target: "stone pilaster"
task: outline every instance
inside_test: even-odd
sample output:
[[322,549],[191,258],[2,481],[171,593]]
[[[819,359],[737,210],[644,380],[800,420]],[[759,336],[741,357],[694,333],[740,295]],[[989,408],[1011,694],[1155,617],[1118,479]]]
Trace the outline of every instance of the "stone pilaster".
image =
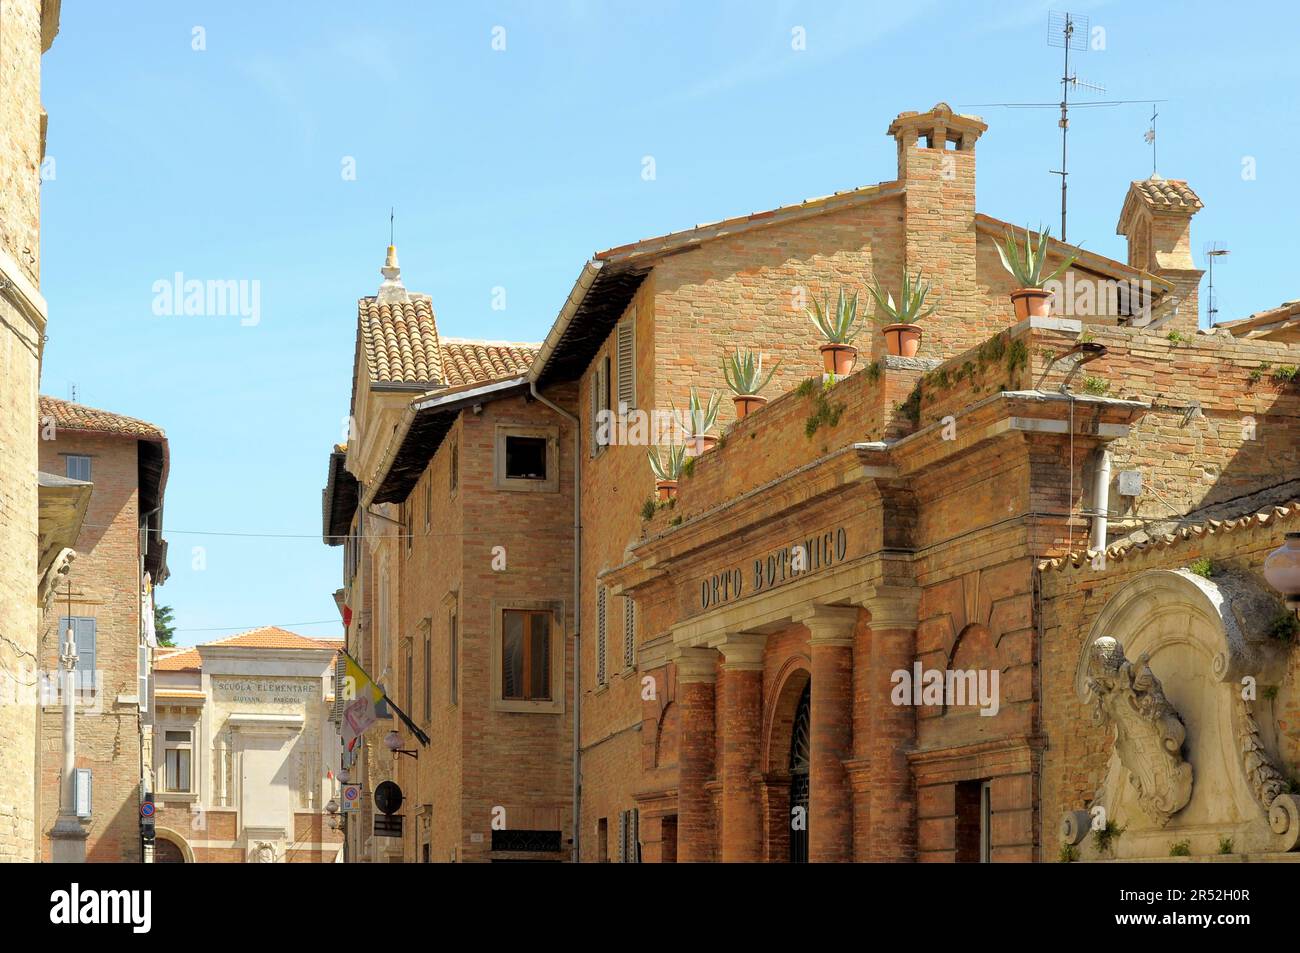
[[916,729],[915,710],[911,704],[893,705],[891,674],[898,670],[909,670],[914,659],[919,590],[909,587],[881,587],[865,603],[871,615],[869,694],[872,734],[870,743],[871,775],[870,809],[871,821],[870,860],[888,862],[913,861],[916,853],[915,810],[907,752],[914,746]]
[[674,658],[676,670],[676,700],[679,707],[679,768],[677,858],[680,862],[709,862],[715,859],[716,834],[713,822],[712,797],[706,786],[713,779],[715,768],[715,689],[717,652],[711,649],[685,648],[679,650]]
[[719,648],[723,655],[723,764],[720,772],[723,788],[722,823],[722,860],[726,862],[756,862],[762,859],[763,824],[760,793],[755,781],[760,769],[762,708],[762,661],[766,636],[737,634],[729,636]]
[[853,754],[853,655],[854,633],[859,613],[856,607],[817,606],[799,620],[810,632],[811,681],[809,805],[809,862],[848,862],[853,860],[853,800],[845,763]]

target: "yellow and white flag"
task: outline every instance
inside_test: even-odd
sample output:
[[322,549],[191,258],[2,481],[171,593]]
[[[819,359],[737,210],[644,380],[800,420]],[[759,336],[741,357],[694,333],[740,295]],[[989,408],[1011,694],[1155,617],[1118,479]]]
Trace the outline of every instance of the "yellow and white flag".
[[342,716],[343,738],[346,747],[350,752],[360,736],[377,721],[376,705],[384,698],[384,694],[349,653],[343,652],[346,661],[343,687],[343,712]]

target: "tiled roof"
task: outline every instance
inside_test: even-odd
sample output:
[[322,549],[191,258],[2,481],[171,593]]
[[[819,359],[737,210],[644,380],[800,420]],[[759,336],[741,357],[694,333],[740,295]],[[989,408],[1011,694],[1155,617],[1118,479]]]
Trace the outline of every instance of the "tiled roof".
[[438,334],[430,298],[425,295],[412,294],[401,300],[382,300],[378,297],[365,297],[358,301],[359,333],[371,382],[398,383],[442,383],[441,357]]
[[196,647],[190,647],[173,651],[168,654],[157,657],[154,664],[155,671],[196,671],[200,669],[200,657]]
[[1154,176],[1147,179],[1134,181],[1133,186],[1140,198],[1149,206],[1158,210],[1165,210],[1183,208],[1200,209],[1204,204],[1184,180],[1171,180]]
[[528,369],[541,345],[534,344],[456,339],[442,340],[441,347],[444,382],[451,386],[483,383],[521,374]]
[[[1289,521],[1300,515],[1300,499],[1280,506],[1274,506],[1262,511],[1229,520],[1209,520],[1204,523],[1182,527],[1167,535],[1147,541],[1115,544],[1106,549],[1106,562],[1125,559],[1145,551],[1179,545],[1186,541],[1219,534],[1224,534],[1247,528],[1263,527]],[[1039,569],[1043,571],[1076,568],[1089,565],[1097,553],[1093,551],[1076,551],[1061,557],[1039,561]]]
[[165,432],[155,425],[145,421],[74,403],[41,394],[39,398],[39,411],[41,419],[49,418],[54,421],[56,428],[126,435],[152,439],[165,439]]
[[337,651],[345,647],[342,640],[310,638],[275,626],[264,626],[197,646],[174,650],[157,658],[154,667],[156,671],[198,671],[201,666],[199,648],[210,646],[278,649],[299,649],[312,650],[329,649]]

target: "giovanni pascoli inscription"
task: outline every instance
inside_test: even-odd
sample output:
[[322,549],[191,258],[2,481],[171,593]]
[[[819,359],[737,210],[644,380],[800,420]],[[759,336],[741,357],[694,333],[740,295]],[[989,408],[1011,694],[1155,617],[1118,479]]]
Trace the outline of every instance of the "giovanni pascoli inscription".
[[699,604],[703,611],[738,599],[745,595],[754,594],[773,588],[790,579],[805,575],[844,561],[847,555],[848,545],[847,532],[843,526],[809,537],[753,559],[752,563],[722,570],[701,580]]

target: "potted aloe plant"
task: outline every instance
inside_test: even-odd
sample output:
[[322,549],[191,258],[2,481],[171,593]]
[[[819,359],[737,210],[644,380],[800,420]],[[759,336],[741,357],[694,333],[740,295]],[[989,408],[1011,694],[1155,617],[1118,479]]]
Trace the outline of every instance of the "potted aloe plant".
[[767,398],[760,396],[760,392],[770,381],[780,363],[779,361],[764,377],[762,356],[753,350],[745,349],[724,357],[723,362],[724,377],[733,394],[732,398],[735,405],[737,418],[741,418],[760,407],[767,402]]
[[713,448],[718,440],[717,436],[709,433],[716,424],[721,397],[716,391],[710,391],[707,400],[703,400],[692,385],[688,405],[688,410],[684,421],[687,432],[687,445],[688,456],[697,456]]
[[651,468],[656,478],[656,495],[659,502],[666,502],[676,497],[679,478],[684,465],[686,445],[669,445],[667,449],[666,461],[657,448],[649,448],[648,455]]
[[807,314],[827,341],[819,349],[823,357],[825,373],[838,377],[850,374],[856,359],[857,349],[852,343],[858,333],[857,320],[857,292],[849,299],[841,286],[834,314],[831,313],[827,299],[820,302],[814,300],[812,308],[807,309]]
[[1003,265],[1016,281],[1017,286],[1010,295],[1017,320],[1023,320],[1029,317],[1048,317],[1051,312],[1053,293],[1043,287],[1064,272],[1077,258],[1070,254],[1056,270],[1043,276],[1050,238],[1050,229],[1043,229],[1033,234],[1026,225],[1024,248],[1020,248],[1012,231],[1006,231],[1003,243],[996,246]]
[[889,322],[882,328],[888,353],[894,356],[914,357],[917,351],[923,334],[916,322],[937,310],[937,303],[925,309],[925,302],[931,291],[931,281],[922,281],[922,273],[919,269],[914,279],[904,271],[900,300],[897,304],[890,293],[886,292],[877,284],[869,286],[871,294]]

